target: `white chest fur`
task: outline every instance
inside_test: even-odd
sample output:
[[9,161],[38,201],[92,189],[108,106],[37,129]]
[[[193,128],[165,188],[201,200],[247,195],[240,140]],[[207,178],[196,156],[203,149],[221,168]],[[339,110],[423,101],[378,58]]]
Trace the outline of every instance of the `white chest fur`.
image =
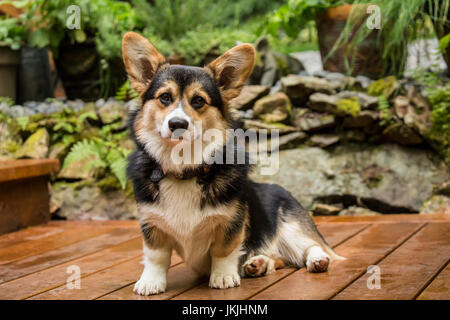
[[[208,257],[209,249],[214,238],[215,222],[232,217],[236,211],[235,206],[224,205],[216,207],[207,206],[200,208],[202,191],[201,186],[197,184],[196,178],[185,180],[179,180],[171,177],[167,177],[160,181],[158,200],[152,204],[137,204],[142,221],[149,221],[175,239],[180,253],[188,264],[197,269],[209,261],[203,261]],[[210,219],[214,217],[220,219]]]

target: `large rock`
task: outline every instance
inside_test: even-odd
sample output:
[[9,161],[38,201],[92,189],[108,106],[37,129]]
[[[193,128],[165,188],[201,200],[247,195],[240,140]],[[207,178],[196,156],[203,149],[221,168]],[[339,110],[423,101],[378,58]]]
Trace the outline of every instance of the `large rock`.
[[342,124],[344,128],[348,128],[352,129],[356,128],[361,129],[366,133],[375,133],[378,129],[378,123],[380,118],[379,116],[379,112],[370,110],[363,110],[353,117],[349,116],[345,117]]
[[113,123],[118,122],[119,124],[116,129],[124,129],[126,126],[128,111],[127,107],[122,103],[113,99],[109,99],[111,100],[106,101],[102,106],[97,109],[97,113],[103,124],[109,124]]
[[356,98],[358,101],[362,109],[377,109],[378,105],[378,98],[366,94],[362,92],[350,91],[341,91],[343,92],[339,92],[336,96],[340,99],[343,99]]
[[395,114],[409,127],[416,131],[422,135],[425,135],[432,126],[430,113],[431,107],[426,99],[412,86],[408,91],[408,96],[397,96],[394,100],[394,106]]
[[280,134],[295,132],[301,131],[301,129],[294,127],[282,124],[277,123],[273,123],[271,124],[265,123],[259,120],[250,120],[244,119],[243,122],[243,126],[245,130],[253,129],[254,130],[264,129],[268,131],[269,133],[273,130],[278,130]]
[[246,110],[252,108],[252,107],[256,100],[270,93],[270,89],[268,86],[258,85],[246,85],[242,90],[239,96],[230,101],[230,107],[241,110]]
[[94,186],[86,186],[79,189],[75,188],[72,184],[63,183],[59,183],[52,188],[51,203],[58,204],[59,208],[56,214],[61,218],[65,218],[69,220],[98,220],[121,219],[135,219],[138,217],[134,199],[127,197],[123,191],[103,191],[99,188]]
[[294,108],[292,112],[293,116],[293,124],[304,131],[310,132],[314,132],[318,131],[332,127],[336,125],[335,116],[331,114],[314,112],[308,109],[304,108]]
[[286,94],[282,92],[280,92],[264,97],[256,101],[253,107],[253,115],[259,118],[267,123],[272,123],[277,122],[281,123],[285,122],[289,122],[290,115],[291,111],[291,107],[289,99]]
[[387,127],[383,132],[383,136],[386,140],[404,145],[417,145],[423,143],[423,138],[415,131],[410,127],[401,122],[395,122]]
[[49,144],[50,136],[45,128],[40,128],[28,138],[20,149],[16,153],[16,158],[26,158],[39,159],[46,158],[48,154],[49,148]]
[[328,112],[340,116],[351,115],[354,117],[362,111],[360,110],[369,109],[376,109],[378,105],[378,99],[367,95],[366,94],[352,91],[344,91],[334,95],[319,93],[315,93],[310,96],[308,104],[307,104],[309,108],[318,112]]
[[314,147],[308,147],[283,151],[279,155],[279,170],[277,174],[269,176],[261,176],[258,169],[254,171],[253,178],[258,181],[280,184],[292,193],[305,208],[310,209],[313,203],[345,203],[346,207],[352,205],[362,204],[370,210],[383,213],[394,213],[419,212],[423,202],[431,197],[434,185],[450,179],[449,169],[434,153],[421,149],[400,146],[393,144],[385,144],[376,146],[360,144],[349,145],[339,145],[329,151]]
[[306,104],[309,98],[313,93],[318,93],[332,94],[335,92],[331,84],[327,80],[315,77],[310,77],[295,75],[289,75],[282,78],[281,81],[282,85],[282,89],[289,97],[294,105],[302,107]]

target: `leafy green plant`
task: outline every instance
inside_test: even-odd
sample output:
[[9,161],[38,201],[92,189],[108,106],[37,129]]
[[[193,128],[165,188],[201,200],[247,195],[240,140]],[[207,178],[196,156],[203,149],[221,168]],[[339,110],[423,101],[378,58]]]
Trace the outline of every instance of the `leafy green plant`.
[[288,36],[295,38],[300,31],[312,21],[314,21],[319,14],[323,13],[326,9],[343,4],[350,1],[336,0],[291,0],[276,10],[273,14],[269,16],[265,25],[265,32],[277,36],[281,28]]
[[109,142],[99,139],[95,139],[89,140],[85,139],[74,144],[65,159],[64,162],[63,168],[67,168],[71,163],[78,161],[86,161],[83,170],[87,171],[95,169],[102,169],[109,170],[119,181],[123,189],[125,189],[127,183],[126,172],[127,158],[129,151],[121,148],[111,142]]
[[138,97],[138,93],[132,88],[129,81],[127,80],[119,89],[116,93],[115,98],[116,100],[123,101],[127,101],[132,100]]
[[14,105],[14,100],[12,98],[8,97],[0,97],[0,104],[4,103],[5,104],[10,107]]
[[23,42],[26,33],[26,29],[20,22],[18,18],[13,18],[5,16],[0,16],[0,46],[7,46],[14,50],[19,50]]
[[365,23],[369,15],[361,14],[362,8],[366,8],[368,4],[378,6],[381,13],[381,28],[377,34],[377,44],[380,49],[383,63],[383,73],[386,75],[390,74],[399,75],[403,74],[407,56],[407,46],[409,42],[418,39],[428,38],[434,35],[434,30],[433,25],[439,29],[450,23],[447,18],[449,8],[450,0],[410,0],[406,7],[404,1],[398,0],[375,0],[371,1],[363,0],[352,0],[353,5],[351,13],[344,30],[327,56],[331,56],[340,46],[345,46],[347,51],[347,55],[354,58],[348,63],[350,69],[354,64],[358,47],[373,33],[373,29],[365,27],[359,27]]
[[387,126],[393,119],[393,117],[391,111],[391,107],[388,100],[385,95],[381,95],[379,96],[378,97],[378,108],[380,112],[380,119],[381,117],[380,125],[383,126]]
[[450,33],[440,39],[439,47],[442,53],[445,53],[450,44]]

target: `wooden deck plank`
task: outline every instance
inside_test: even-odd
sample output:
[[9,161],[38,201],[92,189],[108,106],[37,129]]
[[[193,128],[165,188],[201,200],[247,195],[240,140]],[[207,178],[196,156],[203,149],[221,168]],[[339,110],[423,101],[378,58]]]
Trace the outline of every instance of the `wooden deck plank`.
[[131,284],[123,288],[101,297],[100,300],[165,300],[170,299],[196,286],[204,280],[188,269],[184,262],[169,269],[167,280],[167,285],[166,292],[157,295],[145,296],[138,295],[133,292],[134,283]]
[[0,236],[0,249],[3,248],[33,240],[36,240],[51,236],[62,232],[67,229],[62,226],[57,226],[45,224],[37,226],[30,227],[14,232],[8,233]]
[[420,300],[450,300],[450,262],[447,265],[431,283],[419,296],[417,299]]
[[69,275],[67,272],[68,267],[74,265],[79,266],[82,278],[83,277],[108,268],[134,258],[141,256],[142,252],[142,239],[139,237],[105,249],[78,259],[40,271],[0,285],[0,299],[24,299],[52,289],[65,284]]
[[450,222],[445,223],[432,223],[427,225],[410,239],[376,265],[380,268],[381,282],[381,289],[367,289],[367,278],[373,274],[364,275],[336,296],[335,299],[366,299],[376,299],[387,300],[398,299],[405,300],[414,299],[416,296],[448,262],[450,258]]
[[[61,247],[54,250],[48,251],[6,264],[0,265],[0,281],[5,282],[10,281],[29,274],[64,263],[109,247],[132,239],[137,237],[139,234],[137,230],[128,228],[126,229],[113,229],[110,231],[89,239],[77,242],[68,246]],[[84,233],[85,231],[81,232],[77,232]]]
[[[284,269],[278,270],[273,274],[268,276],[256,278],[241,278],[241,285],[238,287],[226,290],[217,290],[209,288],[207,282],[203,283],[196,287],[181,294],[174,297],[173,299],[180,300],[209,299],[213,300],[214,299],[226,300],[233,299],[247,299],[296,271],[298,269],[292,268],[288,268]],[[334,247],[350,238],[368,226],[363,224],[343,225],[323,225],[317,226],[331,247]]]
[[327,273],[308,273],[304,268],[299,270],[262,292],[253,297],[252,299],[284,299],[288,300],[293,299],[329,299],[366,271],[368,266],[375,264],[421,228],[424,224],[416,223],[394,223],[392,224],[375,224],[355,236],[336,248],[336,252],[347,259],[343,261],[334,261]]
[[[135,282],[140,276],[144,266],[140,263],[143,258],[139,257],[106,269],[81,279],[81,289],[69,289],[64,285],[29,298],[32,300],[91,300],[99,298]],[[182,262],[181,258],[177,255],[173,253],[171,264],[173,266]]]
[[320,216],[314,217],[314,221],[318,224],[331,223],[369,223],[373,224],[378,223],[410,222],[443,222],[450,221],[450,215],[443,213],[441,214],[386,214],[374,216]]
[[130,228],[139,229],[139,222],[136,220],[73,220],[69,221],[63,220],[54,220],[48,222],[48,225],[53,226],[59,226],[72,228],[75,227],[103,227],[124,228]]
[[98,228],[92,227],[87,227],[83,228],[75,227],[69,230],[38,239],[27,241],[23,243],[19,243],[6,247],[0,249],[0,265],[8,264],[24,258],[53,250],[63,247],[68,246],[81,241],[98,236],[112,230],[111,227],[102,227]]

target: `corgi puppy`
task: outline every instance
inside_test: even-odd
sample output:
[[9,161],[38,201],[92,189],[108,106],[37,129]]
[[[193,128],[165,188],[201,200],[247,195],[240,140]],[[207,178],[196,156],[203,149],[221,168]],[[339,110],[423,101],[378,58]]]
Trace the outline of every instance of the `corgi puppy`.
[[239,286],[242,276],[256,277],[271,274],[277,269],[289,266],[306,267],[309,272],[325,272],[333,259],[341,259],[329,246],[320,234],[309,215],[289,192],[277,185],[253,183],[248,176],[251,167],[248,163],[240,164],[207,161],[199,163],[174,161],[173,150],[183,144],[190,144],[208,130],[213,129],[223,134],[225,143],[204,146],[201,152],[208,146],[216,156],[227,153],[226,130],[234,127],[229,106],[229,101],[238,96],[253,68],[255,57],[255,50],[249,43],[236,46],[203,68],[168,64],[164,58],[147,39],[133,32],[124,34],[122,46],[124,63],[132,86],[139,94],[141,103],[138,110],[131,112],[129,125],[137,150],[130,156],[127,171],[128,176],[133,183],[143,237],[144,269],[134,288],[135,294],[150,295],[164,292],[166,288],[166,278],[173,250],[177,251],[188,266],[200,274],[209,276],[209,287],[214,288],[229,288]]

